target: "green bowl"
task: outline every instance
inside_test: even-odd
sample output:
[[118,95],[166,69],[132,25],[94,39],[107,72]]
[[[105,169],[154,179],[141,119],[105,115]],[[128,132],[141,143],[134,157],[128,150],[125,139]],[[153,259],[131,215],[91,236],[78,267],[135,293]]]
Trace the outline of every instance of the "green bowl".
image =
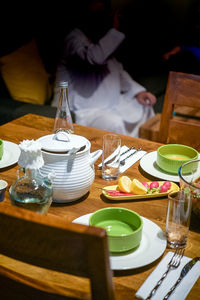
[[163,170],[169,173],[176,174],[178,174],[178,170],[182,164],[183,164],[189,161],[194,160],[198,158],[198,152],[193,148],[185,145],[177,144],[167,144],[169,145],[164,145],[158,148],[157,151],[157,165]]
[[108,237],[109,249],[110,252],[121,252],[128,251],[137,247],[138,247],[141,241],[142,235],[143,222],[141,217],[135,212],[131,210],[123,208],[117,207],[109,207],[98,210],[91,215],[89,221],[89,225],[100,227],[106,229]]
[[0,161],[2,159],[3,153],[3,140],[0,139]]

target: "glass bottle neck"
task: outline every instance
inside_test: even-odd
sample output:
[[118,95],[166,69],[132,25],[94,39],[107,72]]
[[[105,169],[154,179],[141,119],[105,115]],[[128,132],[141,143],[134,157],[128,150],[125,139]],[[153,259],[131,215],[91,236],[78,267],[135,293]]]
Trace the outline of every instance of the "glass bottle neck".
[[68,99],[68,92],[67,87],[60,87],[60,92],[59,105],[63,111],[64,110],[66,109],[66,106],[69,106]]
[[65,131],[68,133],[74,133],[74,129],[72,119],[68,101],[68,88],[66,87],[62,87],[61,85],[60,89],[60,93],[59,102],[58,106],[55,120],[54,124],[54,128],[53,132],[56,133],[59,131]]

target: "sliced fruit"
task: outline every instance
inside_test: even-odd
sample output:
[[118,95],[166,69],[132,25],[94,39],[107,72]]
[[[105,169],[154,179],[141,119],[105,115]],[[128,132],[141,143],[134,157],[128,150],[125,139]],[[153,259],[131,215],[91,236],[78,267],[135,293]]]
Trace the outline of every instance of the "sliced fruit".
[[131,184],[131,192],[134,194],[138,195],[147,194],[147,189],[141,182],[136,179],[133,179],[132,183]]
[[131,191],[131,186],[132,182],[130,178],[127,176],[123,176],[119,178],[118,183],[118,189],[123,192],[128,193],[132,192]]

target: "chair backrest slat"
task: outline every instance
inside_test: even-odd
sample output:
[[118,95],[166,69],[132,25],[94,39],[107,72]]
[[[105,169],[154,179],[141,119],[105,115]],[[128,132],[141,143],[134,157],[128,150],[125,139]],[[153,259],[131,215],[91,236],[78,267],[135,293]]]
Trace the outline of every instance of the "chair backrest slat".
[[170,72],[167,85],[161,117],[159,135],[159,141],[163,143],[179,143],[191,146],[195,148],[200,150],[200,143],[198,137],[200,130],[200,120],[194,119],[186,119],[186,123],[178,118],[173,116],[174,111],[179,109],[183,111],[182,107],[187,107],[191,108],[191,111],[200,112],[200,76],[198,75],[189,74],[177,72]]
[[112,272],[110,268],[108,246],[106,231],[104,229],[67,222],[58,217],[50,215],[44,216],[22,209],[14,207],[8,207],[0,206],[0,254],[34,265],[45,268],[79,276],[87,277],[91,280],[92,299],[114,299],[113,292]]

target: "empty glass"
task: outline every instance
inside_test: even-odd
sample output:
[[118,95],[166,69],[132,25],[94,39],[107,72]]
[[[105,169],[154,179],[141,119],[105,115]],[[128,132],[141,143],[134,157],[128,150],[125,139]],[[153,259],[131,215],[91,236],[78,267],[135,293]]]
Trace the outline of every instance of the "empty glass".
[[107,134],[103,136],[103,144],[102,163],[102,177],[106,180],[115,180],[119,177],[120,159],[121,139],[119,135],[113,134]]
[[168,246],[171,248],[181,248],[186,247],[187,239],[189,230],[191,211],[191,205],[192,201],[191,198],[191,194],[182,190],[178,191],[180,192],[173,192],[168,195],[168,204],[166,220],[166,233]]

